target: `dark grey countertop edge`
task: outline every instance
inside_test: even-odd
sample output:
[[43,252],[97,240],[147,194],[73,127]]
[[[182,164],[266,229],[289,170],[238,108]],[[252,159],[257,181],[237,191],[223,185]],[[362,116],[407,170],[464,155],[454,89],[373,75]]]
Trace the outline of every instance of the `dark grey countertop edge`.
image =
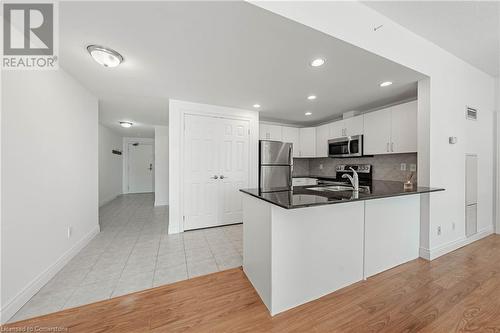
[[262,197],[253,193],[249,192],[244,189],[240,189],[240,191],[251,196],[256,198],[270,203],[282,208],[287,209],[293,209],[311,207],[327,205],[335,204],[339,204],[360,201],[364,201],[378,199],[395,197],[402,196],[422,194],[442,191],[446,190],[443,188],[428,188],[413,192],[402,192],[393,194],[377,195],[355,199],[345,200],[340,200],[327,202],[307,204],[291,206],[282,205],[271,200]]

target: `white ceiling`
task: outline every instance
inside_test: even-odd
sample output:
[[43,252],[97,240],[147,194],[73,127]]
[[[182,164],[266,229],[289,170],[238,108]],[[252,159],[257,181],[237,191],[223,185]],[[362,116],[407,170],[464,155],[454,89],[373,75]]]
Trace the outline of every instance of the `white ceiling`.
[[[121,131],[123,135],[152,136],[152,125],[166,125],[168,120],[168,98],[250,109],[255,102],[261,104],[261,118],[300,125],[314,124],[337,117],[345,111],[370,109],[416,96],[416,81],[424,75],[324,34],[244,2],[127,2],[60,2],[60,60],[63,67],[100,98],[100,121],[107,126],[118,129],[118,120],[130,120],[143,126]],[[121,53],[126,60],[118,68],[104,68],[94,62],[84,48],[89,44],[98,44],[110,47]],[[316,56],[326,57],[327,64],[320,68],[313,68],[307,63]],[[390,79],[395,84],[386,88],[379,87],[379,83]],[[309,101],[305,98],[310,94],[318,95],[317,101]],[[303,114],[307,111],[314,113],[309,118]]]
[[498,76],[500,72],[500,1],[367,1],[363,3],[401,25],[425,38],[481,70],[493,76]]

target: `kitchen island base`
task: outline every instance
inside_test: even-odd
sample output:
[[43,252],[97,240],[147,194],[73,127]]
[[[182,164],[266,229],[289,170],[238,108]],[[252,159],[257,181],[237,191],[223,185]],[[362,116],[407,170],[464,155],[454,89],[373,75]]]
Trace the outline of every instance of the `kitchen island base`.
[[286,209],[249,195],[243,194],[243,251],[243,270],[272,315],[276,314],[321,297],[375,274],[418,257],[419,244],[420,196],[416,195],[307,207],[296,209]]

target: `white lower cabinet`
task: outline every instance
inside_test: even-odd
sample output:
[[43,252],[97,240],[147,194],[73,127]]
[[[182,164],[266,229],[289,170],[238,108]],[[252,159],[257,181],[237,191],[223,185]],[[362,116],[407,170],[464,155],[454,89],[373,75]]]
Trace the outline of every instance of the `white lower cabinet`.
[[365,201],[365,249],[364,256],[365,267],[364,271],[365,277],[369,277],[419,257],[420,229],[420,195],[412,195],[410,196],[404,196],[371,200]]

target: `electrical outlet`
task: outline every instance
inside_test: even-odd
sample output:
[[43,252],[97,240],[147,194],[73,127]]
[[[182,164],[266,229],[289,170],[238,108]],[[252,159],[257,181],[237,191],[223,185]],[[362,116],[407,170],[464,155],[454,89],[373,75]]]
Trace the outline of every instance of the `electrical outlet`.
[[410,170],[411,172],[415,172],[417,169],[417,165],[415,164],[410,164]]
[[323,164],[320,164],[319,167],[320,170],[324,169],[323,168]]
[[406,163],[401,163],[400,166],[400,170],[402,171],[406,171],[407,167]]
[[441,226],[438,226],[437,231],[437,235],[440,236],[441,234]]
[[72,233],[72,228],[73,227],[69,226],[68,225],[67,234],[68,239],[71,237]]

